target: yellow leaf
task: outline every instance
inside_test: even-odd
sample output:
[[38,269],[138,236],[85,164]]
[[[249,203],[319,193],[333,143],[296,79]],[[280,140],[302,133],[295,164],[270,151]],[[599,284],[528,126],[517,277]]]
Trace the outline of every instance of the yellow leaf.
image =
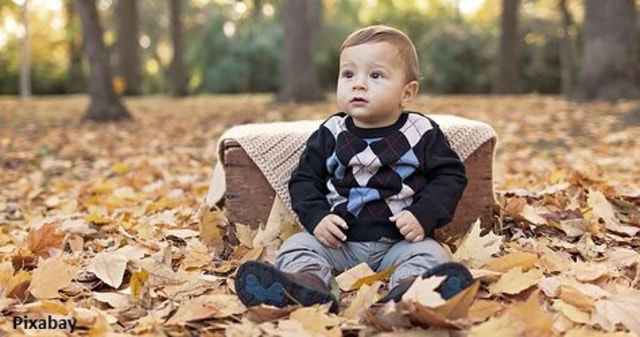
[[500,257],[495,258],[488,263],[484,268],[492,271],[499,272],[506,272],[511,269],[515,267],[520,267],[525,271],[530,269],[538,260],[538,256],[535,254],[520,251],[516,251]]
[[586,324],[590,322],[590,314],[587,312],[581,310],[576,307],[561,300],[555,300],[552,306],[555,310],[560,312],[570,320],[575,323],[582,324]]
[[473,284],[451,298],[447,300],[444,304],[436,308],[435,307],[435,312],[448,319],[455,319],[466,318],[468,315],[470,307],[474,300],[480,286],[480,282],[476,280]]
[[363,262],[347,270],[335,277],[335,279],[339,286],[343,291],[349,291],[353,290],[355,284],[359,279],[376,274],[368,265],[367,263]]
[[503,239],[503,237],[490,232],[484,236],[480,236],[481,232],[480,219],[477,219],[471,227],[470,231],[465,234],[459,247],[453,255],[453,260],[466,265],[470,268],[478,268],[489,262],[493,254],[499,253]]
[[348,291],[352,291],[358,289],[364,285],[371,285],[376,282],[384,279],[389,277],[393,273],[397,267],[397,265],[381,271],[372,275],[365,276],[357,280],[351,287]]
[[91,223],[98,224],[108,224],[111,220],[107,217],[95,212],[93,212],[88,215],[85,218],[86,221]]
[[590,310],[594,308],[595,302],[593,299],[572,287],[564,285],[558,288],[557,292],[557,296],[565,302],[574,306],[582,310]]
[[366,310],[374,303],[378,300],[378,292],[381,286],[382,286],[382,282],[375,282],[372,286],[364,285],[360,288],[355,297],[347,308],[340,314],[344,317],[354,320],[358,321],[363,315]]
[[224,250],[224,237],[226,234],[226,228],[228,225],[228,220],[222,211],[206,208],[208,207],[203,207],[201,211],[200,226],[199,224],[200,235],[201,239],[205,245],[215,248],[216,254],[221,254]]
[[325,305],[315,305],[313,306],[300,308],[290,313],[290,320],[293,321],[299,322],[305,330],[309,332],[313,335],[319,334],[325,336],[342,336],[340,328],[337,331],[331,328],[339,326],[338,325],[344,320],[336,316],[328,315],[327,312],[328,307]]
[[494,284],[490,286],[491,293],[495,294],[499,294],[503,293],[512,295],[517,294],[537,284],[544,274],[540,269],[532,269],[525,273],[519,266],[510,270],[506,273]]
[[130,166],[126,163],[122,162],[120,162],[113,164],[111,167],[111,171],[112,171],[118,174],[122,174],[127,172],[130,170]]
[[145,282],[146,282],[150,274],[144,268],[139,272],[134,272],[131,277],[129,285],[130,285],[131,293],[133,300],[137,302],[141,297]]
[[34,270],[29,290],[33,296],[39,299],[58,298],[59,296],[58,291],[63,288],[69,285],[76,275],[77,267],[67,264],[63,256],[57,256],[45,260],[40,259],[38,263],[38,267]]

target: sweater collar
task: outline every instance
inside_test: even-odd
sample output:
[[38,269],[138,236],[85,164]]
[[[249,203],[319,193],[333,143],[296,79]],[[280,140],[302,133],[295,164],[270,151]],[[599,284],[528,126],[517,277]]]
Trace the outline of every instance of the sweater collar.
[[345,119],[345,124],[348,131],[361,138],[367,138],[384,137],[390,134],[399,130],[404,125],[407,120],[408,116],[408,111],[403,111],[396,122],[391,125],[383,127],[371,128],[365,128],[357,127],[354,123],[352,117],[347,115]]

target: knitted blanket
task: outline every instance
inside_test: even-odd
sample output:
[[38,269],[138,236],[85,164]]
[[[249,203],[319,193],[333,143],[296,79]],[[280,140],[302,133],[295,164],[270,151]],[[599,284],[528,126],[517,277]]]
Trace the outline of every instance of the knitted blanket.
[[[222,134],[218,141],[218,158],[222,158],[216,165],[205,203],[210,206],[217,204],[224,195],[226,187],[223,164],[224,140],[236,140],[243,149],[264,175],[275,191],[280,200],[291,210],[291,203],[287,185],[293,170],[297,164],[306,142],[311,133],[317,129],[323,120],[310,120],[305,121],[246,124],[232,127]],[[449,141],[453,149],[463,161],[485,142],[496,137],[496,133],[491,126],[485,123],[451,115],[429,115],[438,124]]]

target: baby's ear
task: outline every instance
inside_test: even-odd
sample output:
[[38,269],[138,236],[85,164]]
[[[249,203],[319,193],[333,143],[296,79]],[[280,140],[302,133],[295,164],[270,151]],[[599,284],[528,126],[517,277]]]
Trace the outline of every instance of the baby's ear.
[[417,94],[419,87],[419,82],[414,80],[408,83],[407,83],[403,89],[403,94],[401,104],[402,107],[406,106]]

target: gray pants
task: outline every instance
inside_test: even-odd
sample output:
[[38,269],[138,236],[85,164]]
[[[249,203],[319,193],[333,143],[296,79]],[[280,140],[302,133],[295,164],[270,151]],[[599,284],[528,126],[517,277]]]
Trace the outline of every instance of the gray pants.
[[396,265],[396,269],[390,278],[389,287],[393,288],[401,281],[408,277],[420,275],[437,265],[451,261],[450,254],[436,241],[432,237],[416,243],[403,240],[394,243],[382,242],[359,242],[351,241],[343,242],[340,247],[336,249],[327,247],[318,241],[316,237],[307,232],[299,232],[286,240],[281,247],[276,259],[276,267],[282,271],[290,273],[295,272],[311,272],[323,280],[328,284],[333,273],[339,273],[349,269],[363,262],[367,263],[374,271],[378,272]]

